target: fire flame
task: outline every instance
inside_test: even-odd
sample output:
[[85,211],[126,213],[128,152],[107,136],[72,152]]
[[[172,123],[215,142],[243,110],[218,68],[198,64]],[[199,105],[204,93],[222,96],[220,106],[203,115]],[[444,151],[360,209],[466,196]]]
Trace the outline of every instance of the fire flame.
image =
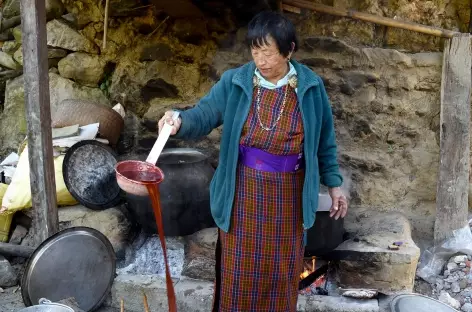
[[300,275],[300,279],[304,279],[305,278],[309,275],[315,271],[315,266],[316,262],[315,257],[313,257],[311,263],[311,268],[309,264],[304,261],[304,270]]
[[[324,285],[326,281],[326,275],[324,274],[319,277],[309,286],[304,289],[299,291],[299,294],[317,294],[317,288],[319,287],[323,287],[323,283]],[[303,261],[304,271],[300,274],[300,278],[301,280],[307,277],[314,272],[315,272],[316,268],[316,261],[314,256],[311,260],[312,261],[306,260]]]

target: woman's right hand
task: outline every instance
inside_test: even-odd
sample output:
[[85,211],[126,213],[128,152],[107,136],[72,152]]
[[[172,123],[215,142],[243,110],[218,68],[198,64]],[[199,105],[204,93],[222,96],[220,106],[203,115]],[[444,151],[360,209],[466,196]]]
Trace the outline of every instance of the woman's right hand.
[[158,132],[160,133],[165,123],[167,123],[172,126],[171,135],[175,135],[178,131],[179,130],[181,125],[181,120],[179,116],[176,121],[172,119],[174,112],[175,111],[167,111],[161,119],[159,120],[158,125]]

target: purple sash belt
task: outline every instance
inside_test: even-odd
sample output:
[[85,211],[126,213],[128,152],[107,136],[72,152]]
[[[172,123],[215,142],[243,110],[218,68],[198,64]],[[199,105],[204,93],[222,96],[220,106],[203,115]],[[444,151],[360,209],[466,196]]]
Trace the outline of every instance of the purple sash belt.
[[239,161],[244,165],[253,169],[269,172],[294,172],[304,167],[304,160],[303,153],[298,154],[286,155],[275,155],[256,148],[249,147],[241,145],[239,147]]

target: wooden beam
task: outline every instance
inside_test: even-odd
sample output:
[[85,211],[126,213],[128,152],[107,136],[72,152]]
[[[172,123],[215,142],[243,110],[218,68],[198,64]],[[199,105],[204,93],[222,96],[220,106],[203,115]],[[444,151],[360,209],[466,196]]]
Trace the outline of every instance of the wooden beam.
[[30,257],[35,250],[35,248],[27,246],[17,245],[6,243],[4,243],[0,242],[0,255],[10,256],[14,256],[27,258]]
[[342,9],[315,3],[304,0],[283,0],[283,3],[293,6],[301,8],[342,17],[346,17],[374,23],[386,26],[404,29],[417,32],[435,36],[450,38],[460,33],[439,28],[401,20],[379,16],[347,9]]
[[301,10],[300,8],[285,4],[282,4],[282,10],[296,14],[301,14]]
[[36,246],[58,231],[58,214],[57,210],[55,176],[54,172],[50,105],[46,27],[46,12],[44,0],[21,0],[22,40],[23,62],[25,93],[25,102],[27,122],[28,149],[30,169],[30,179],[32,199],[33,214],[32,229]]
[[109,10],[109,0],[106,0],[105,8],[104,25],[104,31],[103,38],[102,49],[104,50],[106,49],[107,37],[108,30],[108,26],[109,20],[108,22]]
[[437,206],[434,233],[434,238],[436,245],[453,235],[453,231],[468,226],[468,204],[470,136],[469,131],[470,115],[471,69],[472,64],[471,54],[470,34],[467,33],[448,39],[445,44],[443,58],[441,93],[440,132],[440,160],[436,199]]

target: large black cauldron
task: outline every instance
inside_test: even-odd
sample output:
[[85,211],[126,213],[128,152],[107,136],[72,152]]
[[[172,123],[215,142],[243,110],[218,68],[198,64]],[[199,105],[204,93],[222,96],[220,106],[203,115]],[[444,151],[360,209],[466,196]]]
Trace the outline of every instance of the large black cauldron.
[[[214,173],[214,169],[207,160],[207,156],[197,150],[188,148],[175,148],[171,149],[165,149],[159,157],[157,166],[163,170],[165,176],[164,180],[160,185],[160,196],[165,236],[183,236],[192,234],[202,229],[216,226],[210,212],[209,193],[209,185]],[[135,219],[141,226],[144,232],[151,234],[157,233],[157,228],[149,196],[138,196],[127,194],[128,208]]]

